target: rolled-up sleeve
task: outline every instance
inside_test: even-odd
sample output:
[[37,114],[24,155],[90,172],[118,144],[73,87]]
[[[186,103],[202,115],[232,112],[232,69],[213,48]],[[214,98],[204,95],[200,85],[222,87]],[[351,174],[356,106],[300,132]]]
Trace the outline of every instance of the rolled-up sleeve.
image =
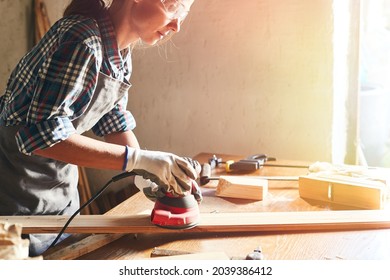
[[57,143],[68,138],[68,137],[76,132],[74,127],[68,118],[55,117],[46,121],[26,127],[21,128],[16,135],[16,141],[20,151],[25,154],[30,155],[32,151],[38,149],[42,149],[52,146]]
[[97,123],[91,130],[98,136],[102,136],[116,132],[123,132],[128,130],[132,130],[136,127],[136,123],[135,119],[131,113],[131,112],[126,109],[127,104],[128,100],[128,95],[126,94],[111,111],[105,114]]

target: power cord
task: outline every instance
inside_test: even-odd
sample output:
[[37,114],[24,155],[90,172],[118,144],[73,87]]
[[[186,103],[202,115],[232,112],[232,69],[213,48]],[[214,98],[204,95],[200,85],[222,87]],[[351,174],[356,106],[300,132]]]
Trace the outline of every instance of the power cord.
[[59,233],[55,239],[48,248],[49,249],[55,246],[56,244],[71,222],[80,212],[97,198],[107,189],[110,184],[117,181],[131,176],[135,176],[137,174],[133,172],[123,172],[111,178],[99,191],[86,202],[76,211],[74,213],[68,220]]

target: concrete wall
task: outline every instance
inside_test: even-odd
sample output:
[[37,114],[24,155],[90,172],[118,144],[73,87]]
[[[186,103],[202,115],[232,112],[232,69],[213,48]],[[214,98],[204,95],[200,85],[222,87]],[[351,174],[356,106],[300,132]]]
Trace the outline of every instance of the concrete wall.
[[0,34],[1,38],[0,43],[0,95],[2,95],[6,87],[7,80],[10,73],[16,64],[26,51],[30,49],[33,43],[34,36],[33,31],[33,19],[32,0],[0,0]]

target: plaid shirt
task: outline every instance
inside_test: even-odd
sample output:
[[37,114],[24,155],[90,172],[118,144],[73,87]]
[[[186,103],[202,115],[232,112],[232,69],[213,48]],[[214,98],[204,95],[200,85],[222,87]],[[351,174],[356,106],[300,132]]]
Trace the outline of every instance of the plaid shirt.
[[[16,135],[17,144],[21,152],[30,155],[34,150],[47,148],[67,138],[77,132],[71,122],[83,114],[95,90],[99,71],[116,79],[126,82],[131,73],[131,59],[129,50],[119,52],[113,27],[108,15],[98,21],[80,16],[72,16],[58,20],[39,43],[27,54],[20,61],[12,73],[8,82],[5,94],[0,97],[0,125],[20,125],[21,128]],[[114,132],[124,131],[135,128],[135,121],[131,113],[126,111],[128,95],[126,95],[111,111],[102,117],[92,130],[96,135],[101,136]]]

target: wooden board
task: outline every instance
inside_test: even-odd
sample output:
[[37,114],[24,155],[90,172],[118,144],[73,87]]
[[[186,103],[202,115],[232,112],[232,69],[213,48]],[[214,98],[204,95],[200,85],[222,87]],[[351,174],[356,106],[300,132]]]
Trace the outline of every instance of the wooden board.
[[383,209],[386,199],[386,194],[385,190],[386,186],[382,181],[364,180],[358,178],[335,175],[330,175],[326,177],[309,175],[310,176],[301,176],[299,179],[299,193],[302,198],[317,200],[326,202],[355,207],[361,209]]
[[223,252],[203,252],[201,253],[193,253],[180,255],[162,256],[158,257],[154,257],[154,259],[171,260],[230,260],[230,258]]
[[216,189],[215,196],[225,197],[246,199],[255,200],[263,200],[267,193],[268,187],[268,181],[254,177],[236,176],[220,176],[218,184]]
[[120,238],[126,234],[113,234],[107,233],[105,234],[94,234],[90,235],[75,243],[69,246],[61,247],[62,244],[57,245],[53,248],[57,249],[53,251],[50,249],[44,253],[44,260],[72,260],[89,253],[106,245]]
[[[177,232],[183,231],[190,232],[260,232],[265,231],[269,232],[276,231],[280,232],[297,231],[353,230],[372,229],[381,229],[390,228],[390,212],[382,210],[351,210],[349,211],[318,211],[284,212],[234,213],[202,213],[200,223],[195,227],[191,229],[181,230],[175,230]],[[65,231],[71,233],[161,233],[172,232],[173,230],[158,227],[150,223],[150,215],[140,214],[139,215],[123,216],[81,215],[76,217]],[[66,222],[68,217],[62,216],[1,216],[0,222],[8,222],[23,225],[23,233],[58,233]]]

